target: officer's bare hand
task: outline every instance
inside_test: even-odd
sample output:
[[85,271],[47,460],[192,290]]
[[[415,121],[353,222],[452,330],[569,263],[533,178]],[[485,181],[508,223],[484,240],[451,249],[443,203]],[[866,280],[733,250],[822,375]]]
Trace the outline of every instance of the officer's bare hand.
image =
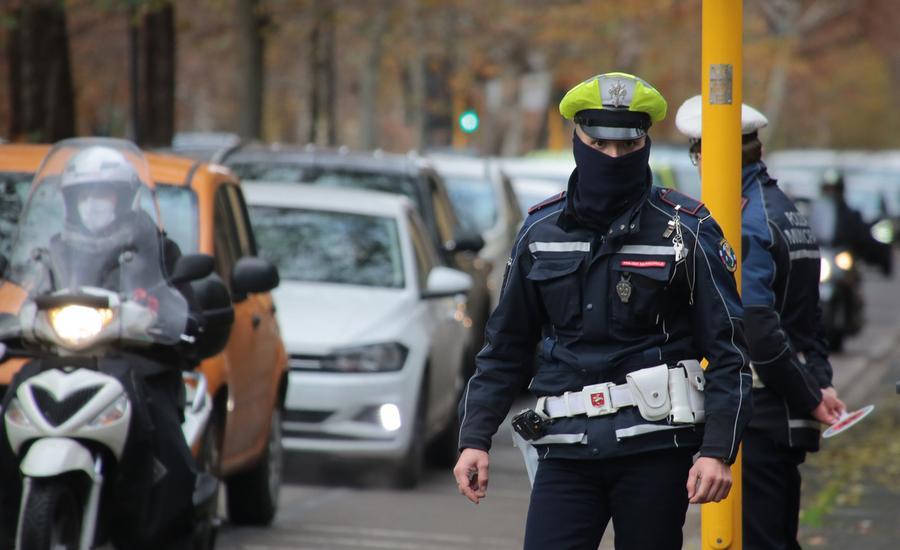
[[840,417],[846,410],[846,406],[838,397],[836,390],[832,387],[821,389],[822,395],[822,399],[818,406],[812,412],[812,416],[817,420],[825,424],[830,425],[838,421]]
[[487,452],[477,449],[468,448],[463,450],[453,471],[460,493],[476,504],[486,496],[489,474],[489,456]]
[[695,462],[688,475],[687,488],[689,502],[693,504],[712,502],[719,502],[727,496],[732,485],[732,480],[730,467],[718,458],[700,457]]

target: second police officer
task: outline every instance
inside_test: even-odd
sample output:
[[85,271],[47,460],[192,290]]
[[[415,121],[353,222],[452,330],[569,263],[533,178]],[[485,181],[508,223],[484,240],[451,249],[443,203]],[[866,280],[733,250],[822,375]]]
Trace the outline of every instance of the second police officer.
[[[845,408],[832,385],[832,369],[828,359],[819,314],[819,280],[820,254],[817,242],[807,220],[769,175],[763,162],[758,130],[767,124],[767,120],[758,110],[742,104],[742,297],[747,340],[754,373],[752,419],[745,433],[742,471],[743,489],[743,547],[749,550],[800,549],[797,539],[801,481],[798,466],[804,461],[806,453],[818,450],[820,423],[832,424]],[[699,95],[686,100],[676,113],[676,127],[691,139],[691,158],[698,165],[701,152],[701,99]]]
[[[596,549],[611,518],[618,549],[681,549],[682,528],[688,503],[719,501],[731,490],[730,463],[734,460],[750,411],[750,374],[741,320],[742,310],[733,274],[736,268],[735,253],[702,203],[674,191],[651,186],[648,128],[665,117],[667,105],[661,94],[646,81],[623,72],[596,75],[571,89],[560,102],[560,114],[576,123],[573,148],[576,165],[566,192],[532,207],[511,253],[499,303],[487,324],[486,340],[461,401],[460,457],[454,472],[461,493],[476,503],[487,494],[490,440],[508,412],[524,381],[534,374],[529,389],[539,399],[534,409],[517,414],[513,426],[536,447],[540,460],[534,482],[525,533],[525,549]],[[532,354],[540,341],[540,361],[532,374]],[[704,374],[698,362],[703,357],[710,362]]]

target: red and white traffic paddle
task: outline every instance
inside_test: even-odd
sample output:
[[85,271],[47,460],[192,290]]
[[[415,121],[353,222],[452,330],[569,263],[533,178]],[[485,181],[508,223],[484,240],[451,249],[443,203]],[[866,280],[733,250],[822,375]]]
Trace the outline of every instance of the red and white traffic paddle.
[[839,434],[854,426],[874,410],[874,405],[872,404],[852,412],[844,412],[837,421],[826,429],[822,434],[822,438],[829,438]]

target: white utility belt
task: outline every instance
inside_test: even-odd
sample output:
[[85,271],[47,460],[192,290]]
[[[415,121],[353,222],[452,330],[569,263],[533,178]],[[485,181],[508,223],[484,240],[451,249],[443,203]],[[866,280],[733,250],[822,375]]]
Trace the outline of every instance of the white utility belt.
[[673,368],[665,364],[638,370],[626,375],[626,383],[617,385],[609,382],[585,386],[581,391],[567,392],[561,396],[539,397],[535,409],[536,413],[544,419],[571,417],[583,414],[592,417],[613,414],[623,407],[637,406],[642,417],[647,420],[656,421],[668,418],[671,423],[694,424],[705,422],[703,392],[705,381],[703,370],[697,360],[682,360]]

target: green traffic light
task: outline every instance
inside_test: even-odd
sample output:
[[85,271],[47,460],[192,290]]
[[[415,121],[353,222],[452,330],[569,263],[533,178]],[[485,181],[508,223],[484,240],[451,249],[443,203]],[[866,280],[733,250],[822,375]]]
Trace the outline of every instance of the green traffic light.
[[473,110],[467,110],[460,115],[459,120],[460,129],[465,133],[471,133],[477,130],[479,126],[479,118],[477,113]]

